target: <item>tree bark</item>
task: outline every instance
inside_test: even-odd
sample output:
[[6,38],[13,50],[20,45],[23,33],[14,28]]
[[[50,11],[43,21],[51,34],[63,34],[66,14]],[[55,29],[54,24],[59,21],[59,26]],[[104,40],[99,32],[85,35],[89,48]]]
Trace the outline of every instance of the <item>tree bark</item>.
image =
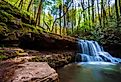
[[118,27],[118,21],[119,15],[118,11],[117,0],[115,0],[115,7],[116,13],[117,25]]
[[62,30],[61,23],[61,15],[62,5],[59,5],[59,12],[60,22],[59,27],[60,25],[60,36],[61,34],[61,28]]
[[101,22],[100,14],[99,9],[99,1],[97,0],[97,4],[98,12],[98,17],[101,28],[102,27]]
[[120,15],[121,17],[121,0],[119,0],[119,5]]
[[92,6],[92,22],[94,25],[94,0],[91,0]]
[[41,16],[40,18],[42,11],[42,0],[40,0],[39,6],[36,19],[36,27],[38,25],[39,27]]
[[27,8],[27,11],[29,11],[32,4],[34,0],[30,0],[30,2]]
[[[90,8],[88,8],[88,17],[89,22],[89,26],[91,29],[90,20]],[[88,0],[88,7],[90,6],[90,0]]]
[[110,0],[108,0],[108,5],[109,17],[111,17],[110,6]]

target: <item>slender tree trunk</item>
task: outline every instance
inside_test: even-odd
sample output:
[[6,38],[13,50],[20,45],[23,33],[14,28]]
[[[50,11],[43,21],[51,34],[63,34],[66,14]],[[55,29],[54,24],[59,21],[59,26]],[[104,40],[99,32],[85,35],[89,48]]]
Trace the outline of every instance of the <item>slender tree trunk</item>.
[[110,0],[108,0],[108,5],[109,17],[111,17],[110,6]]
[[29,11],[32,4],[34,0],[30,0],[29,4],[27,8],[27,11]]
[[107,21],[106,13],[105,9],[105,5],[103,1],[103,7],[102,5],[103,13],[103,22],[104,28]]
[[[83,10],[83,12],[84,10],[85,12],[84,5],[84,0],[82,0],[81,5]],[[84,12],[83,13],[84,23],[85,21],[85,14]]]
[[55,32],[57,35],[57,22],[55,25]]
[[43,28],[45,24],[44,25],[45,17],[45,12],[43,15]]
[[23,1],[24,0],[20,0],[20,2],[18,6],[19,7],[20,7]]
[[19,1],[19,0],[14,4],[15,6]]
[[19,7],[22,9],[24,0],[21,0],[18,6]]
[[121,17],[121,0],[119,0],[119,5],[120,15]]
[[103,14],[103,0],[101,0],[101,20],[102,26],[103,28],[103,21],[104,23],[103,19],[104,21]]
[[[88,17],[89,22],[89,26],[91,29],[90,20],[90,8],[88,8]],[[88,0],[88,7],[90,6],[90,0]]]
[[[85,11],[84,4],[85,6],[84,1],[85,0],[82,0],[81,3],[82,8],[83,12],[83,16],[84,22],[84,24],[86,20]],[[85,31],[86,33],[86,28],[84,29]]]
[[[72,34],[74,30],[74,17],[75,19],[74,13],[75,13],[74,10],[74,2],[71,3],[73,3],[72,6],[72,10],[71,15],[72,13],[71,20],[71,24],[72,28],[71,26],[72,30]],[[77,20],[75,20],[75,21],[76,21]]]
[[68,24],[66,24],[68,28],[69,26],[69,14],[68,12],[66,17],[67,21],[66,23]]
[[37,9],[37,7],[34,7],[34,19],[36,17]]
[[[64,22],[63,33],[65,34],[66,22],[66,15],[64,15],[63,22]],[[66,4],[65,6],[64,3],[65,4],[64,1],[64,0],[63,1],[63,10],[63,14],[65,14]]]
[[[62,5],[59,5],[59,17],[61,17],[61,16]],[[60,19],[60,25],[59,23],[60,27],[60,36],[61,34],[61,29],[62,31],[61,22],[61,18]]]
[[42,0],[41,0],[39,4],[39,6],[36,19],[36,27],[38,25],[39,27],[41,16],[40,18],[42,11]]
[[91,1],[92,5],[92,22],[94,25],[94,0],[91,0],[92,2]]
[[98,17],[101,28],[102,27],[101,22],[100,14],[99,9],[99,1],[97,0],[97,4],[98,12]]
[[116,13],[117,25],[118,27],[118,22],[119,16],[117,3],[117,0],[115,0],[115,7]]

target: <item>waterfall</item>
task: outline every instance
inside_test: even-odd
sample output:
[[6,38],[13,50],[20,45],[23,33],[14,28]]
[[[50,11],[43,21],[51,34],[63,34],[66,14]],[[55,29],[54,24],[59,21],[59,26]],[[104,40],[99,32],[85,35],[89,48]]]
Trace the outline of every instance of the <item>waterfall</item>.
[[102,62],[107,62],[116,63],[120,63],[121,61],[121,59],[119,58],[112,57],[109,53],[104,51],[103,48],[104,47],[102,47],[95,41],[84,40],[80,40],[78,41],[79,49],[80,51],[81,49],[81,53],[79,53],[79,56],[81,56],[81,61],[84,62],[97,62],[95,61]]

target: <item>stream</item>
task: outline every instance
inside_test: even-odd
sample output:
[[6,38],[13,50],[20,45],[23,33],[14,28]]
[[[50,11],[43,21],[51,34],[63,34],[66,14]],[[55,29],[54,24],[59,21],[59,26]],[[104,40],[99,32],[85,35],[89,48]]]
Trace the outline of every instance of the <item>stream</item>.
[[102,46],[99,45],[98,42],[94,41],[84,40],[79,40],[78,43],[79,49],[79,53],[75,54],[76,55],[75,60],[76,63],[72,64],[70,64],[64,67],[57,70],[57,71],[59,75],[60,82],[121,82],[121,59],[119,58],[114,57],[109,54],[109,53],[104,51]]
[[57,70],[57,71],[59,75],[60,82],[121,82],[121,64],[103,63],[105,62],[99,63],[95,63],[91,62],[93,63],[89,62],[91,63],[80,63],[70,64],[64,67]]

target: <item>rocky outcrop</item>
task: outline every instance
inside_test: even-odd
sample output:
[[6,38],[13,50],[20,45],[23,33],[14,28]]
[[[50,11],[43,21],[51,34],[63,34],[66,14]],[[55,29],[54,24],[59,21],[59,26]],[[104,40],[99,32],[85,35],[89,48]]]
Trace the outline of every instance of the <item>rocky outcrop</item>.
[[38,33],[40,34],[34,33],[30,32],[32,33],[28,33],[24,35],[20,38],[20,46],[22,47],[34,49],[43,50],[66,50],[64,49],[69,50],[77,50],[77,39],[72,37],[67,36],[63,36],[51,33],[46,33],[48,32],[42,33]]
[[73,52],[62,52],[60,53],[51,53],[48,55],[40,55],[32,57],[31,60],[29,57],[28,61],[37,62],[47,62],[50,66],[54,68],[61,67],[70,63],[75,62],[75,53]]
[[22,56],[28,56],[28,53],[23,50],[24,49],[18,48],[1,48],[0,46],[0,61],[3,60],[4,60],[17,57],[22,57],[20,56],[24,57]]
[[44,51],[28,50],[24,50],[20,48],[0,48],[0,61],[6,61],[10,60],[14,62],[29,62],[27,61],[32,62],[47,62],[50,66],[55,68],[57,67],[61,67],[65,65],[70,63],[75,62],[75,53],[76,55],[75,51],[55,51],[57,50],[53,51]]
[[58,79],[58,75],[54,69],[49,66],[46,62],[29,62],[25,63],[16,65],[12,64],[14,65],[9,65],[9,67],[3,69],[7,69],[5,70],[7,71],[3,70],[3,71],[0,69],[0,73],[1,73],[3,72],[4,74],[2,78],[0,76],[0,82],[59,82]]

